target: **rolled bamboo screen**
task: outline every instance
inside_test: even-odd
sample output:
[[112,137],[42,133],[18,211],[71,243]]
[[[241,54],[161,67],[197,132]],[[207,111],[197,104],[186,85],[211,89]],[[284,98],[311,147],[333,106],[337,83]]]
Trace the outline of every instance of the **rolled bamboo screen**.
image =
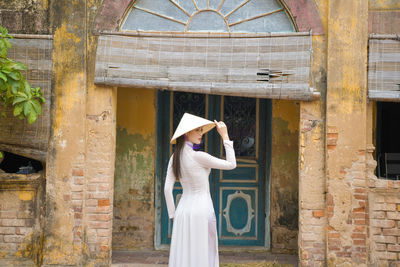
[[[101,85],[149,88],[212,94],[282,99],[311,100],[315,94],[310,86],[310,71],[312,52],[312,43],[309,33],[269,34],[232,34],[228,35],[218,34],[172,34],[161,33],[147,34],[143,33],[129,36],[122,34],[103,34],[99,38],[96,62],[95,83]],[[266,80],[265,72],[271,73]],[[256,75],[264,72],[264,76]]]
[[5,109],[0,106],[0,112],[5,110],[6,118],[0,118],[0,150],[7,151],[40,160],[45,162],[50,131],[50,116],[51,94],[52,62],[52,43],[51,36],[19,35],[11,40],[12,47],[9,51],[8,57],[27,65],[27,70],[24,74],[32,87],[40,86],[43,91],[46,102],[42,107],[42,114],[34,124],[30,125],[26,119],[21,120],[13,116],[13,109],[10,107]]
[[396,35],[379,35],[371,34],[369,42],[369,51],[368,74],[368,90],[370,99],[385,101],[400,101],[400,38]]

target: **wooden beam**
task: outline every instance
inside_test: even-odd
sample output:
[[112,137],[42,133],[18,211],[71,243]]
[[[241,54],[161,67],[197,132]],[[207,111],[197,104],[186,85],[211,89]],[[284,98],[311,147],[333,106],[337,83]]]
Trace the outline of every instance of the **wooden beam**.
[[373,90],[369,90],[368,93],[368,97],[370,100],[381,101],[400,102],[400,91],[387,91]]
[[21,147],[16,145],[2,144],[0,144],[0,151],[10,152],[11,153],[30,158],[40,161],[44,164],[46,162],[47,152],[39,150],[29,148],[25,147]]
[[301,32],[279,33],[234,33],[220,32],[222,33],[214,32],[195,32],[191,33],[183,32],[157,32],[135,31],[124,31],[120,32],[112,31],[99,31],[100,36],[115,36],[138,37],[151,37],[158,38],[163,37],[172,38],[262,38],[285,37],[307,36],[311,36],[311,32]]

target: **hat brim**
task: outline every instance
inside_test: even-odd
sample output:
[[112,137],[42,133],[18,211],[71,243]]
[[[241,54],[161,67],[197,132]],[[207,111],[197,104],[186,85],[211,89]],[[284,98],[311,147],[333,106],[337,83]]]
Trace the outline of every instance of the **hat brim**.
[[187,131],[179,134],[179,135],[173,137],[170,142],[171,144],[175,144],[176,143],[176,139],[185,134],[187,134],[186,133],[198,128],[203,127],[203,134],[207,133],[215,127],[215,124],[213,123],[208,123],[208,124],[197,126],[193,128],[187,129]]

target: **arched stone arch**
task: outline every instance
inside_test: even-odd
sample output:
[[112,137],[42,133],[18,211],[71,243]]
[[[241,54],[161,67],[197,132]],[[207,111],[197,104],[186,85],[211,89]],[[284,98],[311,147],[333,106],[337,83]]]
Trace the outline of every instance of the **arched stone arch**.
[[[314,35],[320,35],[324,33],[322,24],[318,10],[313,0],[281,0],[281,3],[285,6],[293,21],[297,30],[301,32],[312,30]],[[113,0],[105,0],[96,18],[94,29],[97,34],[104,31],[118,31],[121,20],[129,7],[132,0],[121,0],[117,2]]]

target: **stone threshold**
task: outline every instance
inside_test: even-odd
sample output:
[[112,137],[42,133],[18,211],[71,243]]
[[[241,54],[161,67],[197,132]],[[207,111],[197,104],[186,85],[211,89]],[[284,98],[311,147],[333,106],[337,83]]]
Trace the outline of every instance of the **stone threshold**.
[[[155,267],[168,266],[168,251],[113,251],[112,256],[112,267]],[[288,264],[297,267],[298,258],[297,255],[281,254],[275,254],[270,252],[254,250],[256,251],[227,251],[221,250],[219,254],[221,264],[226,263],[259,263],[264,261],[269,262],[275,262],[281,264]]]

